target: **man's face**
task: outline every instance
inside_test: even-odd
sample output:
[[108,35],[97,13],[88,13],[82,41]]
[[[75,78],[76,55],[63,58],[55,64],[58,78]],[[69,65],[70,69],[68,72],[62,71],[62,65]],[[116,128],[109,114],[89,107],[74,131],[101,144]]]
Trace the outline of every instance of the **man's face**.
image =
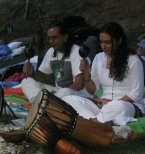
[[47,35],[47,39],[50,44],[54,49],[55,50],[62,51],[65,45],[65,43],[67,40],[68,39],[68,35],[67,34],[63,35],[60,34],[60,30],[59,27],[53,27],[49,29],[48,28]]

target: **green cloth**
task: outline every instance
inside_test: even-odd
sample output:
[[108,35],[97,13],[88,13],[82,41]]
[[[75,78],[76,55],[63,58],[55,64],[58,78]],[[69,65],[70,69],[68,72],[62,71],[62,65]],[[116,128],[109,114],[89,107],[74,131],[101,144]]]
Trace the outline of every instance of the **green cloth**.
[[14,95],[8,95],[10,96],[5,96],[6,103],[7,102],[14,102],[20,104],[28,102],[28,100],[24,98],[19,97]]
[[[137,118],[137,121],[131,122],[130,122],[126,125],[129,126],[132,130],[133,131],[137,134],[143,136],[145,136],[145,117],[139,117],[141,118]],[[145,86],[144,88],[144,97],[145,95]]]
[[139,117],[141,118],[137,118],[137,121],[131,122],[130,122],[126,125],[131,128],[132,131],[139,135],[144,136],[145,136],[145,117]]
[[96,97],[101,97],[101,96],[103,92],[102,86],[101,88],[100,86],[99,90],[96,91],[95,94]]

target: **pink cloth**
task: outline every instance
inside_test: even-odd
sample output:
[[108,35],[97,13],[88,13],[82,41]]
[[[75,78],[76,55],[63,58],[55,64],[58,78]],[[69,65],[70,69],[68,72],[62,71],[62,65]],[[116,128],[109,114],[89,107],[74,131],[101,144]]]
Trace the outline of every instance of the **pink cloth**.
[[7,81],[5,82],[9,81],[18,81],[18,82],[23,80],[21,79],[24,79],[26,77],[24,73],[16,73],[14,74],[13,75],[8,77],[8,78],[3,81]]

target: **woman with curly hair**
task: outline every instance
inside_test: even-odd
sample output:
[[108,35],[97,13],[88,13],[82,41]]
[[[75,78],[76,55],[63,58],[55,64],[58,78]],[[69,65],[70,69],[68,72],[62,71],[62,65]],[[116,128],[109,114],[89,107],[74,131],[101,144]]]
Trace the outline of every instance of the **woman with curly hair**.
[[[125,33],[122,27],[118,23],[114,22],[109,22],[102,27],[100,31],[99,38],[100,45],[102,52],[97,54],[94,59],[92,64],[91,73],[90,70],[89,65],[85,59],[81,60],[80,67],[81,72],[82,70],[85,87],[89,93],[94,95],[94,99],[85,98],[77,96],[67,96],[62,99],[67,102],[74,108],[75,108],[78,113],[85,118],[90,119],[97,122],[106,123],[110,123],[114,125],[126,125],[129,121],[134,121],[136,117],[142,116],[145,112],[145,104],[143,100],[144,84],[144,79],[143,66],[140,60],[134,51],[129,48],[127,44],[127,41]],[[103,91],[101,97],[95,97],[96,91],[101,87]]]

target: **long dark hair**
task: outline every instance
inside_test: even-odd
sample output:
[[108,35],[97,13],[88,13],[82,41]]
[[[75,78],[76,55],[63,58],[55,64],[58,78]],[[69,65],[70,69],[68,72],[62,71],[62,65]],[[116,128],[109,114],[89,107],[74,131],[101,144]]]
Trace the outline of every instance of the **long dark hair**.
[[109,77],[112,78],[113,78],[117,81],[123,81],[123,80],[128,72],[129,71],[128,62],[129,55],[134,55],[135,53],[135,51],[129,48],[127,44],[127,39],[125,33],[123,29],[118,23],[114,22],[110,22],[106,24],[101,28],[100,33],[106,33],[111,36],[112,49],[111,58],[112,56],[112,61],[110,69]]
[[[47,27],[47,30],[54,27],[59,27],[60,31],[60,34],[63,35],[68,34],[68,39],[65,45],[65,47],[64,58],[69,57],[71,52],[71,47],[72,49],[73,42],[71,41],[70,34],[69,30],[66,24],[63,24],[65,23],[59,20],[52,20],[54,21],[50,21]],[[54,51],[54,57],[56,57],[56,51]]]

